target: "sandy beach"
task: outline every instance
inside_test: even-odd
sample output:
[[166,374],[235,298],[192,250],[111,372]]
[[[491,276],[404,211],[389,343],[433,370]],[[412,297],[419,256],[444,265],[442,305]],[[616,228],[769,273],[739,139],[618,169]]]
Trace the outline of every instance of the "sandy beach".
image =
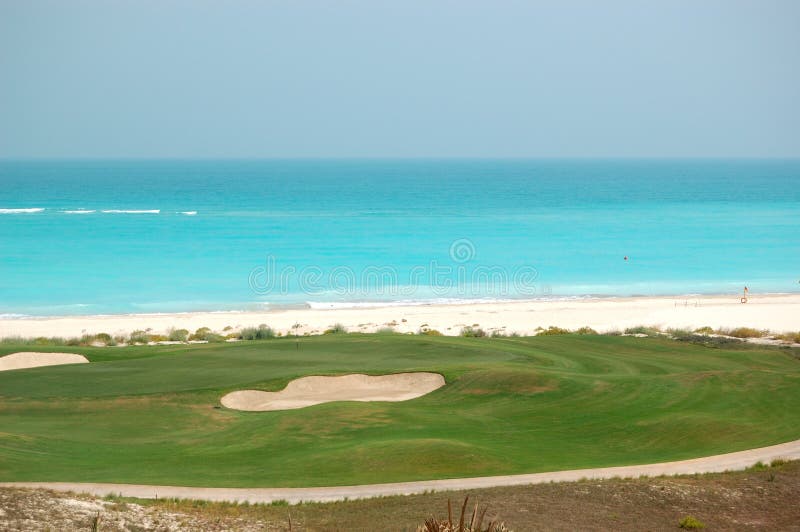
[[351,332],[373,332],[389,326],[398,332],[416,332],[423,327],[437,330],[446,335],[457,335],[464,326],[480,327],[487,331],[500,330],[507,333],[534,334],[538,327],[558,326],[571,329],[587,326],[603,332],[641,325],[680,328],[695,328],[705,326],[716,328],[751,327],[779,332],[800,330],[800,294],[753,295],[746,304],[739,303],[739,295],[643,297],[455,304],[366,307],[324,310],[314,309],[290,309],[255,312],[205,312],[162,314],[139,314],[0,319],[0,337],[20,336],[26,338],[44,336],[70,337],[104,332],[112,335],[123,334],[139,329],[161,334],[173,327],[194,330],[206,326],[217,332],[229,327],[234,329],[265,324],[282,333],[317,334],[336,323],[343,324]]

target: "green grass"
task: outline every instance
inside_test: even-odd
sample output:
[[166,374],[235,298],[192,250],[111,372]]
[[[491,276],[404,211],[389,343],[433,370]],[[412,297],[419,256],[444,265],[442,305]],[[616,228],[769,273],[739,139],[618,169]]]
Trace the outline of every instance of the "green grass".
[[[506,474],[641,463],[689,458],[773,444],[800,438],[800,360],[786,350],[753,348],[712,348],[664,339],[585,335],[561,335],[526,338],[473,338],[400,335],[337,335],[252,342],[112,348],[72,347],[68,351],[85,354],[92,364],[0,372],[0,480],[114,482],[208,486],[320,486]],[[218,407],[221,395],[244,387],[278,391],[291,379],[311,374],[388,373],[401,371],[433,371],[443,373],[448,385],[424,397],[401,403],[331,403],[284,412],[237,412]],[[0,355],[31,348],[1,345]],[[40,350],[66,351],[49,345]]]

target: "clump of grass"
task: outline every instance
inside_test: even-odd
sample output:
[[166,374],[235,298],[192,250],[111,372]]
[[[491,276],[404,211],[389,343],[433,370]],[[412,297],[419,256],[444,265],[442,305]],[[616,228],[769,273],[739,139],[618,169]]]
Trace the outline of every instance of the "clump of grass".
[[471,518],[467,522],[466,517],[467,506],[469,499],[468,495],[463,502],[459,519],[457,524],[453,522],[452,504],[448,498],[448,515],[447,520],[440,520],[435,517],[431,517],[425,521],[424,525],[418,527],[416,532],[509,532],[504,523],[493,520],[489,522],[485,529],[482,526],[488,507],[485,507],[479,511],[479,504],[476,503],[472,512]]
[[577,334],[584,335],[598,335],[598,332],[592,328],[587,326],[585,326],[573,331]]
[[546,329],[541,329],[537,332],[537,336],[561,335],[570,334],[571,330],[555,326],[550,326]]
[[481,328],[477,328],[472,326],[464,326],[460,332],[460,336],[465,337],[484,337],[488,334]]
[[106,345],[112,344],[113,340],[112,336],[107,333],[99,333],[95,335],[94,336],[94,341]]
[[504,331],[496,329],[490,333],[491,338],[502,338],[507,337],[507,335]]
[[705,528],[705,524],[700,521],[692,516],[687,516],[679,521],[679,528],[684,529],[701,529]]
[[276,335],[274,330],[265,324],[261,324],[257,327],[250,327],[242,329],[238,336],[239,339],[246,340],[263,340],[275,338]]
[[376,330],[375,333],[377,334],[381,334],[385,335],[390,334],[395,334],[396,332],[394,328],[393,327],[385,326],[387,327],[382,327]]
[[769,332],[760,330],[754,328],[744,327],[738,327],[730,330],[724,329],[719,329],[717,332],[720,334],[737,338],[759,338],[765,336]]
[[426,327],[422,327],[424,328],[419,329],[418,333],[419,335],[434,336],[443,336],[443,334],[439,331],[435,329],[431,329]]
[[657,336],[661,332],[658,328],[654,327],[640,326],[630,327],[625,329],[624,333],[633,335],[636,334],[643,334],[649,336]]
[[210,328],[206,327],[201,327],[195,331],[195,333],[190,336],[189,340],[199,341],[216,342],[221,342],[226,339],[222,336],[213,332]]
[[701,327],[694,330],[695,333],[707,335],[712,334],[714,333],[714,329],[708,326],[703,326],[705,327]]
[[776,335],[776,338],[794,343],[800,343],[800,331],[796,332],[789,332]]
[[189,331],[185,329],[175,329],[174,327],[169,329],[167,336],[170,341],[187,342],[189,335]]
[[342,323],[337,323],[332,326],[324,331],[324,334],[347,334],[347,329]]
[[134,344],[146,344],[150,341],[150,337],[145,331],[141,330],[136,330],[131,332],[128,339],[128,343],[133,345]]

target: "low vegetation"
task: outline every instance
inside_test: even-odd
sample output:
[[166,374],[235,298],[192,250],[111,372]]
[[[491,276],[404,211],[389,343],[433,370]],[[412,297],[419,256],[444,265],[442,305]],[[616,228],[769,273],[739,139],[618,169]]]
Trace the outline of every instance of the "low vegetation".
[[276,334],[274,330],[265,324],[262,324],[257,327],[250,327],[242,329],[238,335],[238,339],[245,340],[264,340],[276,338]]
[[[434,515],[441,523],[457,531],[463,498],[482,502],[478,514],[488,507],[483,521],[502,519],[508,530],[607,530],[629,531],[652,530],[682,530],[695,523],[705,524],[707,530],[794,530],[800,520],[800,462],[785,463],[747,471],[671,477],[598,480],[483,489],[466,492],[441,492],[326,503],[304,503],[289,506],[284,500],[269,504],[243,504],[180,499],[138,499],[110,496],[102,498],[40,490],[0,488],[0,530],[91,530],[92,523],[99,522],[98,530],[119,530],[119,523],[127,523],[129,530],[232,530],[247,532],[290,529],[300,531],[343,530],[416,530]],[[474,512],[474,504],[466,505],[465,529]]]
[[336,323],[329,328],[325,330],[323,334],[345,334],[348,332],[346,327],[340,323]]
[[482,328],[474,326],[466,326],[461,329],[460,334],[461,337],[478,338],[482,338],[487,336],[487,333]]

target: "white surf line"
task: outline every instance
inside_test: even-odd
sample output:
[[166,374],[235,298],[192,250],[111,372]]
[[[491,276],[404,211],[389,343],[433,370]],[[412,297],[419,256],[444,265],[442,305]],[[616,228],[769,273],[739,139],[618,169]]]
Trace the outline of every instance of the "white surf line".
[[800,439],[783,444],[688,460],[651,464],[513,475],[349,486],[298,488],[212,488],[100,483],[34,482],[0,482],[0,487],[27,488],[37,488],[85,493],[100,497],[110,494],[147,499],[165,498],[198,499],[221,502],[228,501],[255,503],[268,503],[284,500],[292,504],[303,502],[327,502],[385,496],[417,494],[432,490],[445,491],[526,485],[556,482],[567,482],[590,479],[630,478],[732,471],[745,469],[759,462],[768,463],[776,459],[800,459]]

